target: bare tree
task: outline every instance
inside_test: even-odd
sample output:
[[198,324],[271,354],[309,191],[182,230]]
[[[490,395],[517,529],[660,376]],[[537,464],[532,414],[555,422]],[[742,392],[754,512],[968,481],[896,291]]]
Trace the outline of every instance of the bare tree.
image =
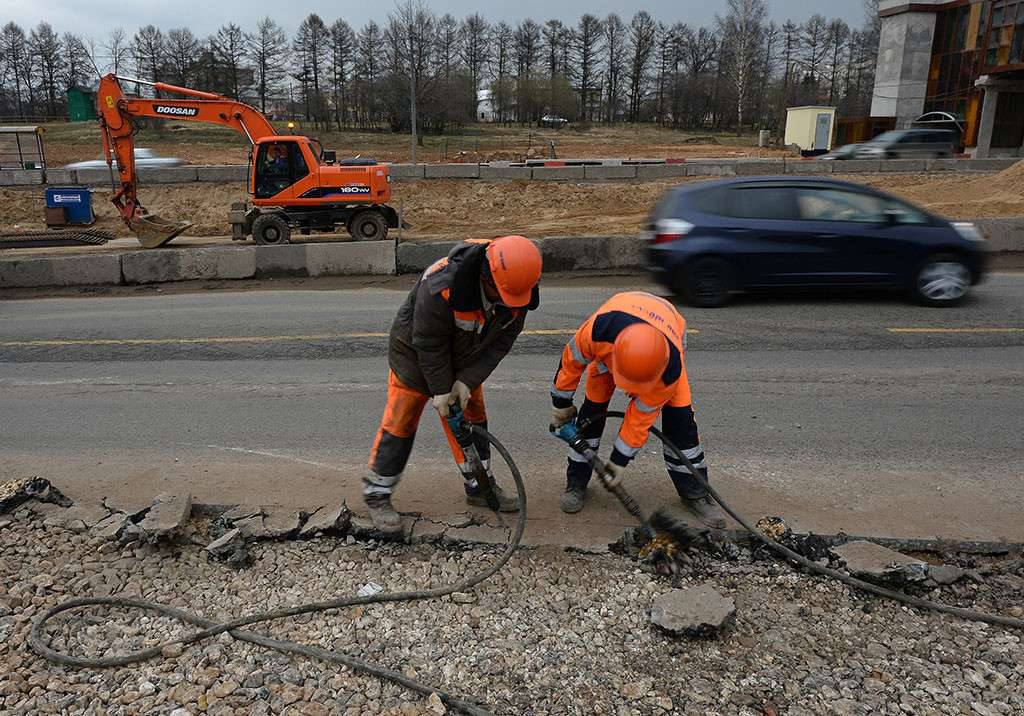
[[494,27],[493,38],[494,53],[492,57],[494,78],[495,82],[493,94],[495,108],[499,122],[507,122],[509,103],[511,98],[510,83],[512,56],[511,48],[513,41],[514,33],[511,27],[504,22],[500,22]]
[[261,112],[266,113],[268,100],[279,90],[280,85],[286,74],[286,64],[287,38],[283,29],[269,16],[258,21],[256,32],[248,38],[248,56],[254,71],[255,89]]
[[604,46],[607,52],[605,61],[606,105],[606,121],[615,122],[619,114],[622,88],[622,80],[625,70],[625,50],[626,26],[617,14],[611,13],[606,18],[603,25],[604,33]]
[[239,26],[233,23],[221,26],[209,41],[217,63],[222,85],[227,95],[237,100],[241,100],[245,87],[248,83],[244,81],[245,67],[245,61],[247,53],[248,36]]
[[800,83],[808,88],[811,94],[810,101],[815,102],[819,101],[818,94],[818,89],[822,72],[822,65],[828,49],[827,44],[828,24],[825,18],[819,14],[813,14],[802,27],[801,43],[802,47],[801,64],[804,75]]
[[46,100],[46,110],[48,116],[56,116],[60,77],[64,67],[64,58],[62,44],[58,35],[48,23],[40,22],[38,26],[31,31],[28,43],[29,52],[34,59],[35,80],[42,89]]
[[311,13],[300,24],[293,41],[293,49],[295,53],[295,79],[299,81],[305,105],[305,115],[307,120],[312,119],[317,126],[323,119],[323,98],[321,92],[321,82],[324,75],[325,60],[329,45],[329,32],[322,18],[315,13]]
[[579,73],[578,91],[580,96],[581,118],[585,121],[591,120],[593,116],[593,104],[591,96],[592,90],[601,86],[595,79],[598,73],[598,61],[603,35],[603,22],[595,16],[590,14],[584,14],[580,19],[576,29],[574,47]]
[[764,31],[764,22],[767,12],[766,0],[727,0],[727,12],[725,17],[717,19],[723,38],[725,53],[724,58],[733,81],[736,103],[737,130],[741,129],[744,123],[744,110],[749,99],[749,94],[754,77]]
[[657,28],[655,22],[646,11],[640,11],[634,15],[628,29],[629,48],[630,52],[629,83],[629,121],[634,122],[639,121],[642,102],[646,94],[649,77],[649,66],[655,49]]
[[424,85],[428,79],[428,73],[432,52],[432,41],[436,27],[436,19],[422,0],[405,0],[389,18],[389,29],[400,51],[399,58],[401,72],[407,76],[409,91],[411,138],[411,152],[413,164],[417,163],[417,145],[421,142],[417,130],[417,120],[420,109],[417,98],[423,93]]
[[359,122],[363,127],[373,126],[378,119],[380,102],[380,96],[377,90],[380,69],[378,59],[382,40],[380,27],[371,20],[360,32],[357,38],[355,74],[359,103],[362,108],[362,114]]
[[0,56],[4,59],[6,73],[13,77],[15,99],[18,116],[26,116],[25,95],[28,89],[25,80],[29,63],[29,53],[27,39],[23,29],[14,22],[8,22],[0,32]]
[[844,54],[849,40],[850,30],[847,24],[842,19],[834,19],[828,25],[826,37],[826,43],[828,47],[829,59],[829,97],[828,102],[831,106],[836,101],[839,76],[846,62]]
[[481,88],[484,70],[490,58],[490,28],[487,22],[479,13],[468,16],[463,22],[460,33],[462,61],[468,72],[472,103],[475,117],[477,105],[477,94]]
[[81,38],[71,33],[65,32],[62,37],[62,50],[65,61],[64,66],[63,83],[66,88],[82,85],[92,73],[93,69],[89,51]]
[[125,30],[119,26],[110,30],[101,48],[105,53],[107,61],[106,66],[109,71],[116,75],[120,75],[125,68],[131,56],[131,47]]
[[[161,30],[151,24],[138,29],[132,40],[131,52],[135,65],[135,71],[138,78],[158,82],[162,80],[162,72],[166,65],[166,45],[165,38]],[[159,92],[155,92],[158,97]]]
[[335,123],[340,130],[348,121],[347,101],[349,77],[350,70],[355,61],[355,49],[356,41],[354,32],[349,24],[340,18],[330,27],[331,39],[331,68]]
[[183,27],[171,29],[167,34],[167,60],[168,80],[174,84],[187,87],[192,85],[195,81],[195,67],[200,54],[200,43],[190,29]]

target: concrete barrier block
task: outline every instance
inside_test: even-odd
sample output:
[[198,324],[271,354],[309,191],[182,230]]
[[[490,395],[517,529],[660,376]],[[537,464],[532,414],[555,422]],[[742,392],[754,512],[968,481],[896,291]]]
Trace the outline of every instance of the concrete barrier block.
[[175,167],[138,167],[138,173],[139,181],[143,183],[160,184],[192,183],[197,181],[197,166],[177,166]]
[[421,164],[390,164],[388,167],[390,176],[395,179],[422,179],[425,175],[425,165]]
[[122,272],[126,283],[137,284],[193,280],[240,279],[253,277],[255,273],[255,249],[251,246],[227,246],[223,247],[142,250],[125,253],[122,257]]
[[833,169],[833,173],[837,174],[856,173],[876,173],[880,171],[881,161],[877,160],[853,159],[855,160],[841,160],[833,163],[836,165]]
[[685,162],[686,176],[732,176],[736,175],[736,167],[735,163],[702,161],[698,162]]
[[880,163],[882,172],[924,172],[927,168],[927,161],[922,159],[918,160],[910,159],[894,159],[890,160],[882,160]]
[[835,162],[831,161],[807,160],[794,159],[785,161],[785,173],[795,175],[815,175],[833,173]]
[[432,242],[416,241],[399,243],[396,249],[396,265],[398,274],[421,273],[439,259],[445,257],[458,242],[452,241],[436,241]]
[[608,268],[619,269],[630,269],[643,267],[646,242],[636,236],[615,236],[608,238],[607,244],[608,250]]
[[307,272],[309,276],[340,275],[391,275],[395,273],[396,266],[395,245],[391,239],[383,241],[320,243],[306,245]]
[[97,254],[86,256],[15,258],[0,260],[0,288],[19,287],[98,285],[120,284],[122,280],[120,254]]
[[636,165],[610,165],[594,166],[586,165],[584,168],[584,178],[588,180],[610,180],[633,179],[637,178],[637,169]]
[[308,276],[306,253],[307,244],[289,244],[278,246],[255,246],[255,273],[257,277],[272,276]]
[[538,242],[541,247],[544,271],[566,271],[604,268],[609,262],[609,246],[607,237],[593,236],[585,237],[547,237]]
[[59,169],[47,169],[46,174],[46,183],[49,185],[58,186],[73,185],[77,184],[77,179],[75,170]]
[[641,180],[653,180],[669,178],[685,177],[687,174],[687,168],[685,163],[677,164],[647,165],[641,165],[637,167],[637,178]]
[[37,170],[19,170],[16,169],[0,171],[0,185],[16,186],[23,185],[38,185],[43,183],[42,178],[42,172]]
[[995,172],[1002,171],[1012,166],[1023,159],[1019,158],[988,158],[986,159],[968,159],[956,160],[958,168],[964,171],[980,171]]
[[532,179],[537,180],[583,180],[585,168],[582,166],[565,167],[534,167],[532,170]]
[[476,164],[429,164],[425,166],[425,178],[431,179],[436,178],[458,178],[477,179],[480,175],[480,167]]
[[783,160],[748,160],[746,161],[740,161],[735,164],[735,173],[739,176],[755,176],[776,175],[786,173],[786,162]]
[[1024,218],[1019,218],[997,219],[976,219],[970,220],[986,238],[989,251],[997,253],[1024,253]]
[[482,165],[479,168],[479,178],[487,180],[519,180],[528,181],[532,179],[532,169],[529,167],[498,167]]
[[200,166],[196,167],[197,179],[200,182],[209,182],[226,183],[245,182],[248,177],[249,166],[245,165],[211,165],[209,166]]
[[[75,170],[77,183],[81,185],[92,186],[111,186],[111,174],[109,170],[105,168],[83,169],[79,169]],[[118,175],[115,169],[113,174],[114,180],[116,183]]]
[[931,172],[958,171],[966,171],[965,167],[958,166],[959,163],[965,161],[951,158],[926,159],[926,171]]

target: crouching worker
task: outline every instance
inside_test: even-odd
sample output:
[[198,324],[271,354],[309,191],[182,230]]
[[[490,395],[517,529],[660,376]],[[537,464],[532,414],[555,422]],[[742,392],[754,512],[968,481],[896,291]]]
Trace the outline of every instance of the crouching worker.
[[[429,401],[438,413],[455,460],[463,475],[467,504],[487,507],[483,492],[466,464],[466,459],[446,421],[456,403],[470,423],[487,427],[482,385],[511,348],[523,328],[527,311],[538,307],[542,259],[534,242],[520,236],[507,236],[490,241],[467,241],[456,246],[447,256],[429,267],[409,294],[392,324],[389,345],[389,376],[386,408],[370,455],[368,475],[364,479],[363,496],[373,523],[379,530],[392,534],[401,532],[401,518],[392,505],[391,496],[407,464],[423,409]],[[503,494],[495,484],[501,511],[512,512],[519,510],[518,496]],[[474,434],[475,444],[485,468],[490,471],[490,443]]]
[[[697,430],[685,366],[685,320],[668,301],[644,292],[625,292],[612,297],[582,325],[564,349],[552,387],[552,427],[557,428],[574,420],[580,423],[590,420],[580,434],[596,451],[605,426],[604,414],[617,387],[631,399],[607,465],[616,478],[646,443],[649,431],[660,413],[663,432],[686,456],[706,480],[707,469]],[[724,516],[702,485],[666,447],[664,457],[668,473],[685,507],[710,528],[725,528]],[[582,510],[592,469],[582,456],[570,449],[567,471],[567,482],[560,509],[569,514]],[[586,373],[585,399],[578,414],[573,400],[585,369]]]

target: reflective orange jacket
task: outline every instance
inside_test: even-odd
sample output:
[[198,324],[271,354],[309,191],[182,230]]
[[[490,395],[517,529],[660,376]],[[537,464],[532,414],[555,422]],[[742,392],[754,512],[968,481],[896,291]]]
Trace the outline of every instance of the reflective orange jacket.
[[[666,404],[685,408],[691,404],[690,389],[684,365],[686,342],[686,321],[672,304],[661,298],[645,292],[627,292],[615,295],[599,308],[579,329],[564,349],[551,390],[552,402],[557,408],[571,405],[585,368],[599,375],[613,370],[615,340],[626,327],[638,322],[645,322],[657,329],[667,338],[670,350],[669,362],[657,386],[644,394],[632,396],[613,453],[613,461],[623,465],[645,445],[651,427]],[[621,453],[625,460],[615,460],[615,452]]]

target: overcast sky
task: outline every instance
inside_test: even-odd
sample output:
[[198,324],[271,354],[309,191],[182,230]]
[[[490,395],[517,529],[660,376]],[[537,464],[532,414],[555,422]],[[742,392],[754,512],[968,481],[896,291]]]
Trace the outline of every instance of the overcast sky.
[[[152,23],[164,29],[186,25],[198,36],[205,37],[222,24],[234,22],[250,31],[261,16],[269,15],[291,32],[306,14],[317,11],[328,24],[341,17],[356,29],[372,18],[380,23],[395,6],[393,0],[378,2],[311,2],[300,0],[282,3],[275,0],[227,0],[171,2],[164,0],[37,0],[0,0],[0,22],[15,21],[27,29],[45,19],[59,32],[70,31],[97,38],[104,36],[112,26],[121,25],[132,34],[141,25]],[[602,16],[615,11],[626,20],[638,10],[645,9],[657,19],[668,22],[682,21],[694,25],[707,25],[713,22],[715,14],[724,12],[726,0],[646,0],[642,3],[617,0],[518,0],[514,2],[481,3],[473,0],[429,0],[428,5],[439,14],[449,12],[460,18],[477,11],[492,21],[504,20],[513,23],[527,17],[542,20],[554,18],[573,23],[582,14],[588,12]],[[853,26],[860,26],[865,18],[860,0],[842,0],[825,3],[820,0],[768,0],[772,17],[780,21],[790,18],[799,23],[815,12],[840,17]]]

